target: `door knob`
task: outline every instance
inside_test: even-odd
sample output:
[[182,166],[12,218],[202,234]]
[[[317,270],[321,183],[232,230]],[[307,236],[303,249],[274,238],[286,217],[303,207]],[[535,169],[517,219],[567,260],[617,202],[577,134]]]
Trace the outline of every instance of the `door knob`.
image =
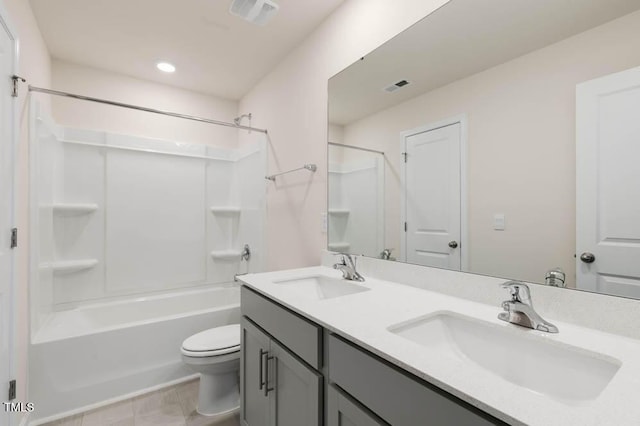
[[457,248],[458,247],[458,243],[455,241],[450,241],[448,244],[449,247],[453,249]]
[[580,259],[582,262],[587,263],[593,263],[595,260],[595,255],[589,252],[585,252],[581,254]]

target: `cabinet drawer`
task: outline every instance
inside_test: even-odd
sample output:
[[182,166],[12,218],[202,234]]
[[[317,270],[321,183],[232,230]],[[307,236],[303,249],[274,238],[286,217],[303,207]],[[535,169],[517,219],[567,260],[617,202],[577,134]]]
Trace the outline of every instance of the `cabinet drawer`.
[[243,286],[241,290],[241,310],[243,315],[249,318],[277,340],[314,368],[318,370],[322,367],[321,352],[322,328],[272,301]]
[[387,422],[395,426],[436,425],[479,426],[505,424],[436,387],[400,371],[395,367],[331,334],[329,338],[329,378],[370,410]]

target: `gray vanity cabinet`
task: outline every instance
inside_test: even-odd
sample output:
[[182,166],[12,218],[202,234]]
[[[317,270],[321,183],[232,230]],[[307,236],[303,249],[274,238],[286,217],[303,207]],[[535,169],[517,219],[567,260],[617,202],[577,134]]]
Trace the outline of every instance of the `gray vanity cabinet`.
[[[241,421],[243,426],[320,426],[322,419],[322,404],[323,376],[303,359],[282,344],[280,340],[290,342],[292,346],[304,348],[303,352],[317,362],[318,347],[310,347],[306,341],[316,330],[317,326],[297,316],[263,297],[243,288],[242,295],[242,306],[241,335],[242,339],[241,360]],[[277,327],[279,320],[283,327]]]
[[346,393],[379,417],[393,426],[450,426],[478,426],[505,425],[505,423],[490,416],[440,389],[404,372],[371,354],[335,335],[330,335],[328,339],[329,365],[329,378],[331,383],[338,386]]
[[367,409],[351,398],[334,385],[330,385],[328,389],[327,412],[327,426],[386,426],[388,424],[376,416]]
[[269,383],[273,383],[274,391],[272,401],[273,426],[320,426],[321,414],[320,409],[323,379],[321,375],[303,364],[276,342],[272,341],[269,355],[273,357],[273,368],[268,371],[273,374],[269,379]]
[[243,426],[473,426],[507,425],[454,396],[404,371],[364,349],[328,331],[311,321],[243,285],[241,293],[242,329],[241,369],[241,421]]
[[242,424],[246,426],[269,426],[269,399],[265,393],[264,372],[264,363],[266,355],[269,351],[270,345],[270,341],[269,337],[248,321],[243,318],[241,325],[241,398],[243,402],[241,406],[241,416]]

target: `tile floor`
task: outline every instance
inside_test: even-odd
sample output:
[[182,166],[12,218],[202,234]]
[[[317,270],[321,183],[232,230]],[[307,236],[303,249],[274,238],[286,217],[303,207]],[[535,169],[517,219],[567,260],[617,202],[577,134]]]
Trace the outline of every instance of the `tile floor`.
[[44,426],[240,426],[238,414],[214,421],[207,417],[199,415],[195,410],[197,402],[199,380],[195,380],[147,394],[94,410],[45,424]]

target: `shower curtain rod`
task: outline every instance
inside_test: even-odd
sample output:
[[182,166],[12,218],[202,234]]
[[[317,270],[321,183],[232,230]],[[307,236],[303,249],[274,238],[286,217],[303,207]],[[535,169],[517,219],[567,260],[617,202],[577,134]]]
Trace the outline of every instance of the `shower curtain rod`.
[[358,150],[366,151],[379,154],[385,156],[385,152],[367,148],[355,146],[340,143],[332,142],[328,142],[329,145],[339,146],[341,147],[350,148]]
[[267,130],[265,129],[254,128],[249,126],[238,125],[231,123],[210,119],[194,116],[166,111],[144,107],[118,102],[85,96],[44,88],[37,87],[29,85],[28,88],[30,92],[38,92],[58,96],[66,97],[110,105],[152,113],[190,120],[240,129],[261,132],[267,134]]

